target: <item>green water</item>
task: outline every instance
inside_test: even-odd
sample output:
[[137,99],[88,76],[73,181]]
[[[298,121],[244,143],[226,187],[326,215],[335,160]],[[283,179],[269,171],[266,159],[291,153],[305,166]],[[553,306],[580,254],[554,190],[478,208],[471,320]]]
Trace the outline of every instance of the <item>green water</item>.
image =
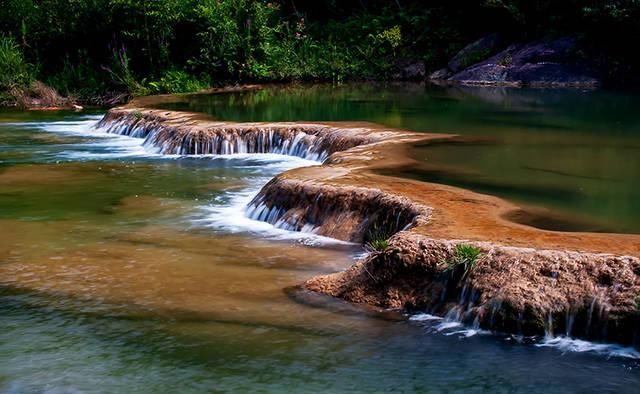
[[[362,250],[358,247],[298,233],[289,233],[243,217],[243,206],[269,178],[290,168],[314,163],[270,154],[229,158],[203,157],[164,157],[144,149],[138,139],[102,135],[91,128],[101,114],[0,112],[0,393],[8,393],[391,392],[482,392],[493,393],[636,392],[640,384],[639,355],[632,350],[568,341],[565,348],[541,347],[519,338],[439,326],[440,321],[412,321],[399,314],[375,312],[298,290],[296,286],[313,276],[346,268]],[[240,106],[246,95],[208,98],[238,117],[247,111],[266,118],[267,104]],[[321,102],[355,94],[325,88],[307,93]],[[370,115],[382,104],[377,91],[356,89],[358,95],[370,94],[372,104],[356,101],[355,108],[371,106]],[[277,91],[273,100],[273,116],[288,103],[302,100]],[[336,106],[349,107],[349,99]]]
[[324,85],[274,88],[261,91],[224,95],[192,96],[166,107],[208,113],[221,120],[250,121],[339,121],[366,120],[393,127],[418,131],[459,134],[462,138],[456,143],[416,147],[413,154],[421,164],[396,174],[424,180],[455,185],[503,197],[528,207],[538,208],[528,222],[541,227],[562,230],[625,232],[640,233],[640,145],[640,95],[602,91],[483,88],[442,88],[413,84],[384,85],[370,84],[354,84],[334,87]]

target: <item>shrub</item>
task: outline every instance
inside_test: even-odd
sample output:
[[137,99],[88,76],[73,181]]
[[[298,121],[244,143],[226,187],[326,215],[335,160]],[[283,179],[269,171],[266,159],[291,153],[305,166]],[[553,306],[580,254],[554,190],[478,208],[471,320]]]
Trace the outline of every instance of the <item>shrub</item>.
[[31,66],[25,60],[21,49],[16,43],[12,37],[0,36],[0,89],[7,90],[17,87],[28,86],[32,79],[32,75]]
[[385,45],[389,47],[393,51],[394,57],[396,49],[400,46],[402,40],[402,36],[400,26],[396,25],[379,33],[374,36],[374,41],[378,44]]
[[88,99],[99,95],[108,90],[104,74],[92,61],[88,53],[84,51],[80,51],[76,56],[67,56],[64,60],[62,68],[48,76],[45,82],[54,88],[63,95],[68,96],[73,95],[83,99]]
[[197,78],[181,70],[169,70],[157,81],[153,81],[148,84],[150,93],[160,94],[161,93],[179,93],[194,92],[208,88],[211,85],[207,82]]
[[107,71],[111,79],[111,82],[119,88],[123,89],[131,95],[143,95],[147,93],[147,91],[143,84],[136,79],[130,65],[130,61],[126,49],[123,45],[120,49],[113,49],[111,62],[111,66],[102,66],[103,70]]

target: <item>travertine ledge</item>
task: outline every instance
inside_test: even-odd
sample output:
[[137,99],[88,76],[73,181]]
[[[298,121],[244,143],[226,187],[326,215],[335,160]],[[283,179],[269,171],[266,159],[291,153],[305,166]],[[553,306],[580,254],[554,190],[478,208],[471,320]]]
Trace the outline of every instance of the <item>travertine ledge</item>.
[[[305,285],[309,289],[358,303],[425,311],[450,317],[485,328],[525,335],[536,335],[553,332],[593,339],[633,344],[640,338],[638,300],[640,293],[640,236],[627,234],[574,233],[547,231],[515,223],[507,219],[520,207],[501,199],[453,187],[381,175],[375,172],[413,165],[406,149],[413,143],[430,143],[454,136],[393,130],[376,125],[361,123],[238,123],[214,121],[193,113],[137,108],[132,106],[110,110],[99,126],[110,132],[144,138],[146,144],[166,153],[193,154],[278,153],[314,159],[323,164],[286,171],[268,183],[247,207],[249,216],[295,231],[308,231],[348,241],[363,242],[373,228],[393,236],[387,250],[371,254],[346,271],[309,280]],[[477,265],[468,275],[444,269],[457,244],[475,245],[483,251]]]

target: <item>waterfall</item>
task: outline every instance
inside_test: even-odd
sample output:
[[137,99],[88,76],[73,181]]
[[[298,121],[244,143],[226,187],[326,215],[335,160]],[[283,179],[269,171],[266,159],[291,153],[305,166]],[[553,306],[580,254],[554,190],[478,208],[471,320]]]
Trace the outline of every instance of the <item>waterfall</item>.
[[322,137],[307,133],[301,130],[279,129],[274,129],[270,127],[257,127],[250,129],[243,129],[223,128],[204,130],[193,129],[185,130],[178,128],[167,127],[156,123],[137,122],[129,123],[125,120],[115,121],[101,127],[105,132],[115,134],[145,139],[143,146],[158,149],[160,153],[167,154],[190,155],[224,155],[262,153],[273,153],[299,157],[315,161],[324,161],[330,152],[322,148]]
[[223,155],[265,153],[272,153],[299,157],[314,161],[323,162],[333,153],[346,150],[356,146],[369,143],[382,136],[372,137],[369,129],[350,128],[342,129],[316,124],[288,124],[230,123],[186,122],[177,116],[165,117],[161,114],[115,109],[108,112],[96,127],[108,133],[144,139],[144,146],[156,149],[163,154],[192,155]]

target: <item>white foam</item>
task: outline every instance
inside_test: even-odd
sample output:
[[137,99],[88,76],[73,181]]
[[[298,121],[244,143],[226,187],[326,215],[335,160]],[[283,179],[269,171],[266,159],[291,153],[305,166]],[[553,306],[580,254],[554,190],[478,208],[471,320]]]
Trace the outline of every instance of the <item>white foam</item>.
[[155,153],[144,148],[141,140],[106,133],[95,128],[97,122],[101,119],[101,115],[88,115],[80,117],[78,120],[70,121],[34,122],[10,123],[15,127],[34,129],[42,132],[53,133],[73,137],[83,137],[82,142],[58,145],[62,150],[54,155],[55,159],[70,160],[101,160],[121,158],[160,156]]
[[557,336],[559,337],[546,338],[540,343],[536,344],[537,347],[546,347],[555,348],[563,352],[572,352],[583,353],[587,352],[594,353],[610,357],[620,357],[634,359],[640,359],[640,351],[631,347],[626,347],[619,345],[593,342],[564,336]]
[[447,330],[454,328],[462,327],[464,325],[460,322],[456,321],[443,321],[443,322],[439,324],[434,327],[439,332]]
[[[194,225],[221,229],[233,233],[251,233],[260,235],[271,239],[294,240],[310,245],[337,244],[350,244],[350,243],[322,236],[308,232],[295,232],[280,228],[266,222],[252,219],[246,215],[246,207],[269,180],[271,176],[256,178],[246,189],[228,192],[218,200],[227,200],[222,204],[214,204],[201,207],[205,212],[205,217],[192,220]],[[295,157],[276,154],[236,154],[227,157],[236,160],[249,159],[253,161],[258,160],[265,164],[260,168],[269,170],[274,174],[295,168],[318,164],[317,162]]]
[[[144,139],[107,132],[107,128],[95,128],[101,116],[86,116],[76,121],[38,122],[26,122],[16,123],[16,126],[34,128],[46,132],[72,136],[90,137],[90,140],[62,146],[69,148],[55,154],[56,158],[68,160],[103,160],[123,158],[168,159],[179,159],[184,158],[228,161],[230,167],[241,169],[255,170],[260,173],[245,189],[238,191],[231,191],[216,199],[218,203],[201,207],[205,215],[192,220],[193,225],[201,227],[211,227],[231,232],[249,232],[276,239],[292,239],[307,244],[348,244],[348,243],[310,233],[314,229],[306,228],[310,232],[294,232],[279,228],[265,222],[254,220],[246,216],[246,206],[266,183],[274,176],[289,169],[314,165],[319,165],[318,161],[276,153],[240,153],[226,154],[176,155],[160,154],[160,148],[145,143]],[[303,136],[294,140],[294,149]]]
[[444,318],[426,313],[417,313],[419,314],[411,315],[408,320],[415,321],[428,321],[441,320]]
[[490,334],[490,332],[488,331],[476,329],[469,328],[467,329],[463,329],[444,333],[444,335],[449,336],[457,335],[463,337],[472,337],[478,335],[483,335]]
[[[633,359],[640,359],[640,351],[631,347],[625,347],[620,345],[594,342],[563,336],[545,337],[539,342],[534,345],[537,347],[545,347],[558,349],[563,352],[592,353],[609,357],[619,357]],[[419,313],[408,316],[408,321],[423,322],[431,329],[446,336],[452,336],[456,335],[465,338],[472,337],[478,335],[487,335],[492,333],[490,331],[479,329],[475,323],[473,327],[464,326],[461,322],[425,313]],[[524,342],[524,338],[532,341],[536,341],[536,337],[529,337],[509,336],[508,340],[513,339],[520,343]]]

